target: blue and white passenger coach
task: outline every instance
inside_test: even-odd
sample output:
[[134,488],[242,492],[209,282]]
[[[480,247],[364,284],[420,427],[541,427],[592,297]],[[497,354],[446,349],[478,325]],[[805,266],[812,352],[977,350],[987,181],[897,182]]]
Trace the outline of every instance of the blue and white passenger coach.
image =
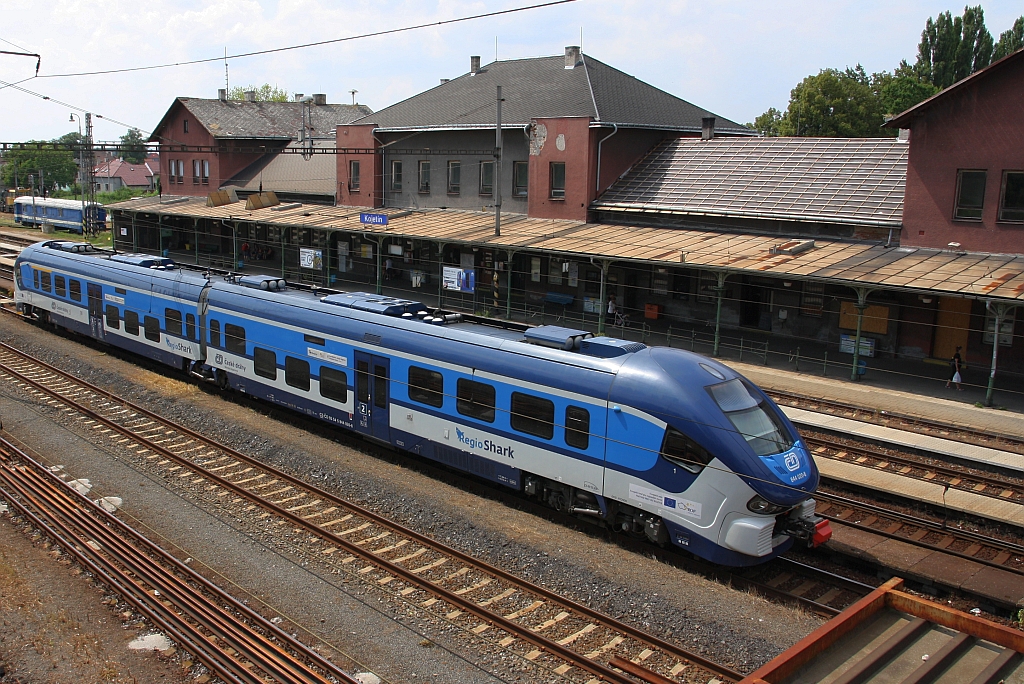
[[83,232],[83,207],[90,211],[89,220],[102,225],[106,219],[106,210],[101,204],[62,199],[22,196],[14,200],[14,219],[17,224],[38,226],[48,222],[56,227],[80,234]]
[[615,528],[660,543],[671,542],[715,563],[740,566],[762,562],[789,548],[794,540],[815,547],[831,537],[828,522],[814,514],[818,470],[794,427],[763,392],[728,367],[690,352],[591,335],[585,331],[549,326],[526,329],[429,310],[421,303],[365,293],[330,293],[294,287],[272,276],[212,276],[180,268],[164,257],[103,253],[81,243],[49,241],[24,249],[16,265],[16,303],[22,312],[161,361],[227,387],[257,396],[520,491],[562,511],[598,519]]

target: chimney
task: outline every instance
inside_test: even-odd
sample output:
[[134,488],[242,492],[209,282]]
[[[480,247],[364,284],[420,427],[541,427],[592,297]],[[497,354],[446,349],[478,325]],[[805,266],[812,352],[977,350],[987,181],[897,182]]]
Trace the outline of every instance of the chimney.
[[326,94],[321,93],[317,94],[313,94],[313,104],[320,106],[327,105]]
[[441,78],[440,80],[440,84],[444,84],[449,82],[450,79],[446,78]]
[[256,102],[256,91],[252,90],[244,92],[245,97],[245,101],[250,102]]
[[471,56],[471,63],[470,74],[477,74],[480,70],[480,56]]
[[218,89],[218,99],[223,102],[227,100],[227,93],[226,89]]
[[565,49],[565,56],[564,69],[574,69],[581,61],[581,50],[579,46],[567,46]]
[[301,93],[295,93],[294,96],[294,101],[298,102],[301,101],[305,94]]
[[712,116],[702,117],[702,131],[701,140],[712,140],[715,136],[715,131],[716,117]]

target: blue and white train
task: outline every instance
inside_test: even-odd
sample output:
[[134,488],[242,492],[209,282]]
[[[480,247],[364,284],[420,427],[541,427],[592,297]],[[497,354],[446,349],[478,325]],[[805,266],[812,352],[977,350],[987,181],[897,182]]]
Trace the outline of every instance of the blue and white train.
[[523,330],[429,310],[421,303],[365,293],[330,293],[293,287],[273,276],[214,276],[180,268],[167,258],[97,251],[83,242],[47,241],[24,249],[16,263],[16,303],[21,312],[182,369],[220,384],[290,408],[535,497],[560,510],[605,521],[610,526],[659,543],[671,542],[715,563],[738,566],[764,562],[794,544],[820,545],[832,535],[827,521],[815,515],[816,466],[796,430],[774,403],[749,381],[718,362],[685,351],[590,335],[584,331],[544,326]]
[[14,199],[14,222],[24,225],[41,225],[48,222],[56,227],[80,234],[83,234],[83,206],[89,215],[89,219],[100,226],[106,222],[106,212],[104,207],[98,203],[83,202],[75,200],[24,196]]

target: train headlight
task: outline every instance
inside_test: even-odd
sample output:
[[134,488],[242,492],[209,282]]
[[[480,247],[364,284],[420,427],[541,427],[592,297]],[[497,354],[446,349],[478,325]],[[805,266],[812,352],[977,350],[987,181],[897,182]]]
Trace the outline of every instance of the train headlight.
[[789,506],[784,506],[772,503],[757,495],[756,495],[747,502],[747,509],[754,513],[765,515],[776,515],[789,509]]

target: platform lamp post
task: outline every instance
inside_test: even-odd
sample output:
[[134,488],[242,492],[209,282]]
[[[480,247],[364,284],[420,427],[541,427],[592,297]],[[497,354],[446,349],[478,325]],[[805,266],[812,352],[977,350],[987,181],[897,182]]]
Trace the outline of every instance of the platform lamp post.
[[79,163],[78,174],[79,188],[81,195],[81,209],[82,235],[85,235],[86,222],[85,211],[84,174],[83,164],[84,164],[83,152],[81,146],[82,139],[81,116],[74,113],[70,113],[69,122],[74,122],[77,117],[78,122],[79,136]]
[[714,289],[716,293],[716,311],[715,330],[713,350],[713,357],[720,357],[721,325],[721,314],[722,302],[725,291],[725,282],[728,275],[723,271],[716,272],[717,284]]
[[867,307],[867,298],[872,290],[865,288],[856,288],[858,299],[856,307],[858,313],[857,318],[856,333],[854,341],[851,377],[851,381],[859,381],[860,377],[858,373],[859,367],[859,355],[863,318],[864,312]]
[[[604,335],[606,327],[607,299],[606,289],[607,291],[607,276],[611,264],[611,260],[601,260],[600,282],[599,297],[600,298],[598,312],[598,335]],[[614,319],[612,323],[614,326]]]

